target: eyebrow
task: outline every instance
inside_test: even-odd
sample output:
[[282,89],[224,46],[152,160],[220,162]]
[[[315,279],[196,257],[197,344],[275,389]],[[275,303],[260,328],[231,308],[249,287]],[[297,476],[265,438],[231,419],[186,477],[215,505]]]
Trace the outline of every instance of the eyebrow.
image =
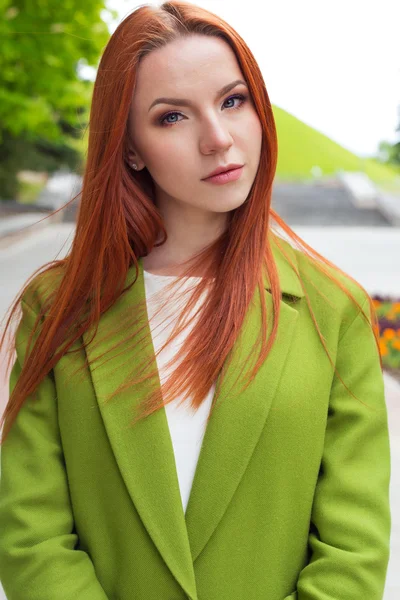
[[[174,98],[160,97],[153,101],[149,108],[148,113],[152,107],[158,104],[169,104],[177,106],[192,106],[192,102],[188,100],[184,99]],[[227,93],[236,86],[240,84],[247,86],[246,82],[240,79],[238,79],[229,84],[226,85],[221,89],[217,92],[217,99]]]

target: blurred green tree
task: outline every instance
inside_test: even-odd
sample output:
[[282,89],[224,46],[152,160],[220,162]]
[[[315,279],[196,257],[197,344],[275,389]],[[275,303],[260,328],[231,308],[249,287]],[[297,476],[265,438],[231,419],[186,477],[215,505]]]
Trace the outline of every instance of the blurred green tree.
[[377,157],[379,161],[386,164],[391,165],[400,166],[400,105],[398,107],[399,123],[395,131],[399,134],[398,136],[399,140],[393,144],[393,143],[384,140],[379,144]]
[[17,177],[18,171],[25,169],[53,171],[63,165],[79,171],[83,154],[85,129],[87,125],[93,82],[82,75],[82,66],[97,68],[100,55],[110,35],[104,16],[116,18],[117,12],[107,8],[104,0],[64,0],[60,2],[56,0],[0,0],[0,34],[2,41],[2,51],[0,55],[0,199],[13,199],[17,198],[19,183]]

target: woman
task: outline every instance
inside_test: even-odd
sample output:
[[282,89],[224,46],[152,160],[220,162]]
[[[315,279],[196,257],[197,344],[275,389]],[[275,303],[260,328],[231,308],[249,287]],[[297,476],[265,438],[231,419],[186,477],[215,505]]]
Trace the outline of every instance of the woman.
[[[271,191],[276,168],[277,144],[272,107],[257,63],[241,37],[217,16],[192,4],[174,1],[158,6],[141,6],[126,18],[111,37],[100,62],[92,101],[88,155],[75,236],[67,259],[55,261],[26,285],[13,308],[23,307],[16,338],[17,358],[10,374],[10,397],[4,416],[0,505],[0,576],[9,600],[174,600],[366,600],[382,599],[389,554],[389,441],[381,362],[377,342],[377,322],[370,296],[359,284],[309,247],[271,210]],[[288,234],[288,240],[272,229],[271,218]],[[210,173],[221,168],[231,172],[210,179]]]

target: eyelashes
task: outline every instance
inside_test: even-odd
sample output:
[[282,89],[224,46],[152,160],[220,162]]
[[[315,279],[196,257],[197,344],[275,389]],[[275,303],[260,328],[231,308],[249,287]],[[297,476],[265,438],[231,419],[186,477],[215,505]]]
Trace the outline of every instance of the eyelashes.
[[[240,109],[247,100],[248,96],[247,95],[238,93],[227,98],[224,102],[224,104],[230,100],[238,99],[241,102],[237,106],[227,107],[236,110]],[[159,120],[158,118],[158,123],[163,127],[169,127],[175,125],[178,121],[171,122],[167,122],[166,119],[172,115],[180,115],[182,114],[176,111],[172,111],[162,116]]]

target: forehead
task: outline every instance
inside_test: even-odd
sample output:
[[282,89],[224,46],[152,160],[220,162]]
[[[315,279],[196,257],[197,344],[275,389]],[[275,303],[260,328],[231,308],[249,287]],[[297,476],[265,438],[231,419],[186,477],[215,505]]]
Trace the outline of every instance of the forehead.
[[166,95],[188,94],[192,91],[219,90],[224,83],[228,83],[236,78],[243,78],[241,71],[234,52],[224,40],[214,37],[199,35],[174,40],[164,47],[153,51],[142,59],[138,67],[137,79],[135,89],[134,102],[140,104],[144,102],[148,103],[157,96]]

